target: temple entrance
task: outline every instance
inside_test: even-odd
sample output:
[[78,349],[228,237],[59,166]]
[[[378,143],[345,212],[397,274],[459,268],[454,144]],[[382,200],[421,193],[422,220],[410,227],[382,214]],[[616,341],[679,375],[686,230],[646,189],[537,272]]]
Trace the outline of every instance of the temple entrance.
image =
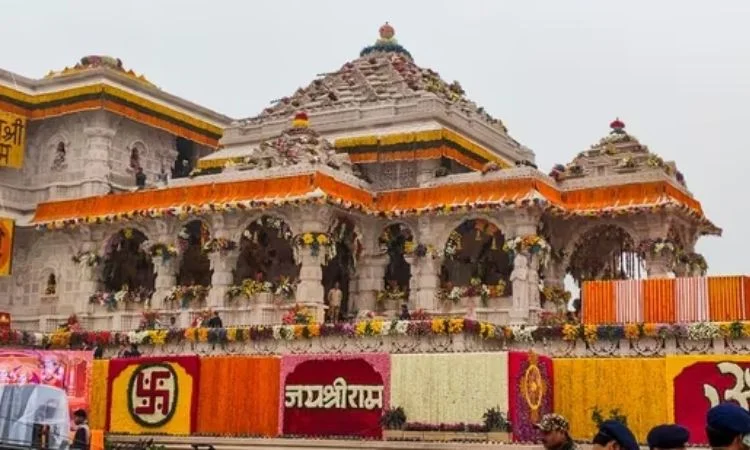
[[350,300],[350,281],[356,271],[356,264],[362,250],[361,241],[355,230],[354,222],[344,217],[340,217],[334,223],[330,232],[330,237],[336,248],[335,257],[322,266],[323,272],[322,282],[324,287],[325,297],[327,304],[331,289],[338,285],[342,295],[338,320],[349,318],[352,307]]
[[411,265],[405,260],[405,255],[413,252],[416,246],[414,239],[413,234],[407,225],[398,223],[389,225],[384,229],[379,238],[379,242],[382,252],[388,255],[388,263],[386,267],[384,279],[385,292],[390,293],[389,297],[393,299],[403,298],[403,300],[408,300],[411,276]]
[[[502,232],[493,224],[483,219],[472,219],[464,222],[451,232],[447,241],[444,251],[445,257],[441,270],[441,282],[443,290],[459,295],[458,290],[479,290],[483,285],[492,291],[493,297],[508,296],[511,292],[510,275],[513,269],[513,263],[509,255],[504,249],[505,238]],[[480,296],[473,292],[462,292],[468,296]]]
[[591,280],[636,279],[644,278],[646,274],[645,266],[639,254],[633,239],[625,230],[615,225],[601,225],[592,228],[583,234],[576,243],[566,270],[580,288],[582,281]]
[[240,254],[234,274],[234,283],[239,286],[245,280],[250,279],[259,282],[269,282],[276,285],[284,280],[295,282],[299,279],[300,267],[295,263],[292,242],[292,232],[287,224],[281,219],[270,216],[263,216],[247,227],[243,233],[240,242]]
[[154,266],[148,253],[142,248],[142,244],[147,241],[147,237],[141,232],[135,229],[127,228],[120,231],[110,239],[105,250],[103,265],[103,281],[106,292],[112,292],[125,291],[129,292],[140,301],[145,301],[151,297],[155,288],[155,277]]
[[210,286],[213,272],[209,258],[203,250],[204,244],[210,240],[210,233],[207,226],[201,220],[194,220],[183,227],[178,236],[178,245],[182,255],[177,280],[178,286],[189,286],[198,285],[206,287]]

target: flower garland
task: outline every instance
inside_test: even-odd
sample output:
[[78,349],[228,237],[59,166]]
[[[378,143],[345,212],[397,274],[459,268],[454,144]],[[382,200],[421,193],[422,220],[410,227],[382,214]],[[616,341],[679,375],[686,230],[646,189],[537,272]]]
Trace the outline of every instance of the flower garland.
[[488,285],[481,282],[481,279],[475,277],[470,280],[469,286],[450,286],[440,289],[437,294],[440,301],[455,304],[459,303],[462,298],[480,297],[483,306],[487,306],[490,298],[502,297],[506,290],[506,282],[500,279],[496,285]]
[[80,251],[71,258],[73,262],[78,265],[84,265],[88,267],[94,267],[98,265],[102,262],[102,258],[97,254],[93,252],[89,251]]
[[362,242],[362,236],[358,231],[354,223],[345,218],[337,217],[334,221],[329,231],[329,234],[334,242],[346,244],[351,243],[352,265],[352,273],[356,272],[357,265],[364,249]]
[[147,241],[142,244],[142,247],[146,252],[149,255],[153,258],[156,257],[161,257],[165,262],[169,260],[173,257],[176,257],[178,253],[177,248],[173,245],[159,242],[157,243],[152,243]]
[[533,235],[519,236],[504,242],[503,250],[511,254],[518,253],[527,253],[540,255],[540,259],[541,265],[545,265],[551,252],[551,247],[542,236],[534,234]]
[[216,252],[225,253],[237,249],[237,243],[231,240],[224,238],[212,238],[205,243],[202,249],[204,253],[208,254]]
[[204,302],[206,299],[211,288],[209,287],[198,285],[193,285],[189,286],[174,286],[164,298],[165,303],[170,304],[175,304],[179,302],[182,309],[186,308],[190,305],[191,301],[196,301],[200,303]]
[[693,252],[678,252],[677,257],[677,264],[681,265],[691,274],[699,274],[703,276],[707,273],[708,265],[703,255]]
[[[277,236],[286,240],[292,240],[293,234],[287,223],[281,218],[269,216],[262,216],[254,222],[260,227],[272,229],[277,231]],[[252,237],[254,242],[255,240],[248,229],[243,232],[243,237],[250,239]]]
[[315,319],[313,315],[307,307],[302,306],[296,303],[293,307],[289,308],[282,318],[282,323],[286,325],[315,325]]
[[657,238],[659,239],[648,239],[640,242],[638,249],[638,253],[642,255],[650,254],[655,256],[666,255],[674,255],[678,247],[669,239]]
[[301,235],[296,236],[293,241],[294,257],[295,261],[299,264],[301,260],[300,254],[303,249],[309,249],[313,257],[314,256],[318,256],[322,248],[325,252],[324,257],[326,263],[336,257],[336,247],[329,237],[326,233],[308,232]]
[[542,287],[540,286],[541,295],[544,300],[552,303],[559,306],[562,305],[566,305],[570,300],[572,296],[571,292],[564,289],[564,288],[557,286],[550,286]]
[[112,292],[100,291],[93,294],[89,297],[89,304],[97,304],[102,306],[106,306],[108,311],[116,310],[119,304],[127,303],[150,304],[150,300],[153,292],[142,287],[140,287],[135,290],[130,290],[128,286],[126,285],[116,292]]
[[387,300],[388,301],[395,301],[399,303],[406,298],[406,293],[401,289],[397,286],[392,287],[388,286],[383,290],[378,291],[376,295],[376,304],[377,308],[381,311],[385,310]]
[[400,239],[403,239],[403,249],[404,254],[410,254],[414,252],[417,246],[412,233],[408,226],[401,224],[392,224],[384,229],[378,239],[381,253],[386,253],[394,245],[398,243]]

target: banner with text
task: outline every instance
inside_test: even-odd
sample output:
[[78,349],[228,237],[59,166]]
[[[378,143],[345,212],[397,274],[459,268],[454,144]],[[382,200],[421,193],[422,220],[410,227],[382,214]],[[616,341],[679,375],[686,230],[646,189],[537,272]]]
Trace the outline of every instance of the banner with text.
[[749,409],[750,387],[750,356],[712,355],[708,356],[667,356],[666,372],[668,391],[668,396],[671,400],[670,412],[674,421],[690,430],[692,444],[708,444],[705,432],[705,422],[707,411],[713,406],[726,401],[735,402],[745,409]]
[[518,442],[537,442],[541,437],[540,432],[533,426],[540,420],[543,415],[554,412],[553,399],[553,389],[554,383],[552,359],[532,352],[509,352],[508,376],[509,382],[509,418],[513,426],[513,439]]
[[26,139],[26,126],[27,122],[25,117],[11,113],[0,111],[0,167],[5,167],[22,168],[23,162]]
[[0,277],[10,275],[12,267],[12,257],[14,233],[14,220],[0,217]]
[[355,354],[351,355],[293,355],[283,357],[281,363],[280,388],[280,433],[286,435],[311,436],[359,436],[377,438],[381,437],[380,419],[384,408],[388,407],[390,376],[390,354]]
[[85,351],[47,351],[3,349],[0,352],[0,384],[12,384],[16,385],[31,384],[43,384],[62,389],[66,392],[71,412],[77,409],[89,409],[89,387],[92,374],[93,353]]
[[143,434],[167,434],[186,435],[194,432],[197,424],[197,412],[200,366],[199,356],[176,356],[168,357],[114,359],[109,362],[109,371],[107,429],[114,433]]

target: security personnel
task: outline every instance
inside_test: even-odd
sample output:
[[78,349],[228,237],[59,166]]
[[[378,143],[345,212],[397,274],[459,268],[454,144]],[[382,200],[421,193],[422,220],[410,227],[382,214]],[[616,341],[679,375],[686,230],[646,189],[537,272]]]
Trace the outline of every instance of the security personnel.
[[647,436],[647,442],[651,450],[684,450],[690,437],[689,431],[684,427],[677,425],[660,425],[651,429]]
[[750,413],[741,407],[733,403],[722,403],[710,409],[707,414],[706,421],[706,432],[710,446],[715,449],[721,448],[723,450],[748,450],[750,447]]
[[542,441],[543,445],[546,450],[578,450],[578,447],[569,435],[569,423],[564,417],[558,414],[546,414],[541,418],[540,422],[534,425],[543,434]]
[[625,425],[618,421],[612,420],[608,420],[601,424],[597,433],[593,439],[593,450],[639,450],[639,446],[633,434]]

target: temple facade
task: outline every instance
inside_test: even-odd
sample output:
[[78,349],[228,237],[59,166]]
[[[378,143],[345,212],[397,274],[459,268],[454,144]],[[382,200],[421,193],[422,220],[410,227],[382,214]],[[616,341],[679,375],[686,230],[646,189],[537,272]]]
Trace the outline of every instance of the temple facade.
[[459,82],[445,82],[436,71],[418,66],[409,52],[396,41],[394,27],[384,24],[377,40],[352,60],[278,100],[254,117],[236,121],[164,92],[111,57],[88,56],[75,66],[34,81],[0,70],[0,109],[4,123],[5,159],[0,153],[0,240],[0,270],[4,252],[8,261],[0,283],[0,310],[9,311],[18,329],[52,331],[74,314],[84,329],[130,330],[142,325],[144,317],[188,326],[209,309],[220,312],[225,325],[276,324],[296,314],[318,321],[338,321],[361,315],[393,317],[424,314],[470,317],[499,324],[536,324],[542,312],[565,314],[570,300],[564,281],[654,278],[705,274],[706,261],[693,250],[699,237],[722,232],[706,218],[674,162],[664,161],[629,132],[618,118],[592,146],[546,174],[536,167],[533,152],[512,138],[503,124],[466,96]]

